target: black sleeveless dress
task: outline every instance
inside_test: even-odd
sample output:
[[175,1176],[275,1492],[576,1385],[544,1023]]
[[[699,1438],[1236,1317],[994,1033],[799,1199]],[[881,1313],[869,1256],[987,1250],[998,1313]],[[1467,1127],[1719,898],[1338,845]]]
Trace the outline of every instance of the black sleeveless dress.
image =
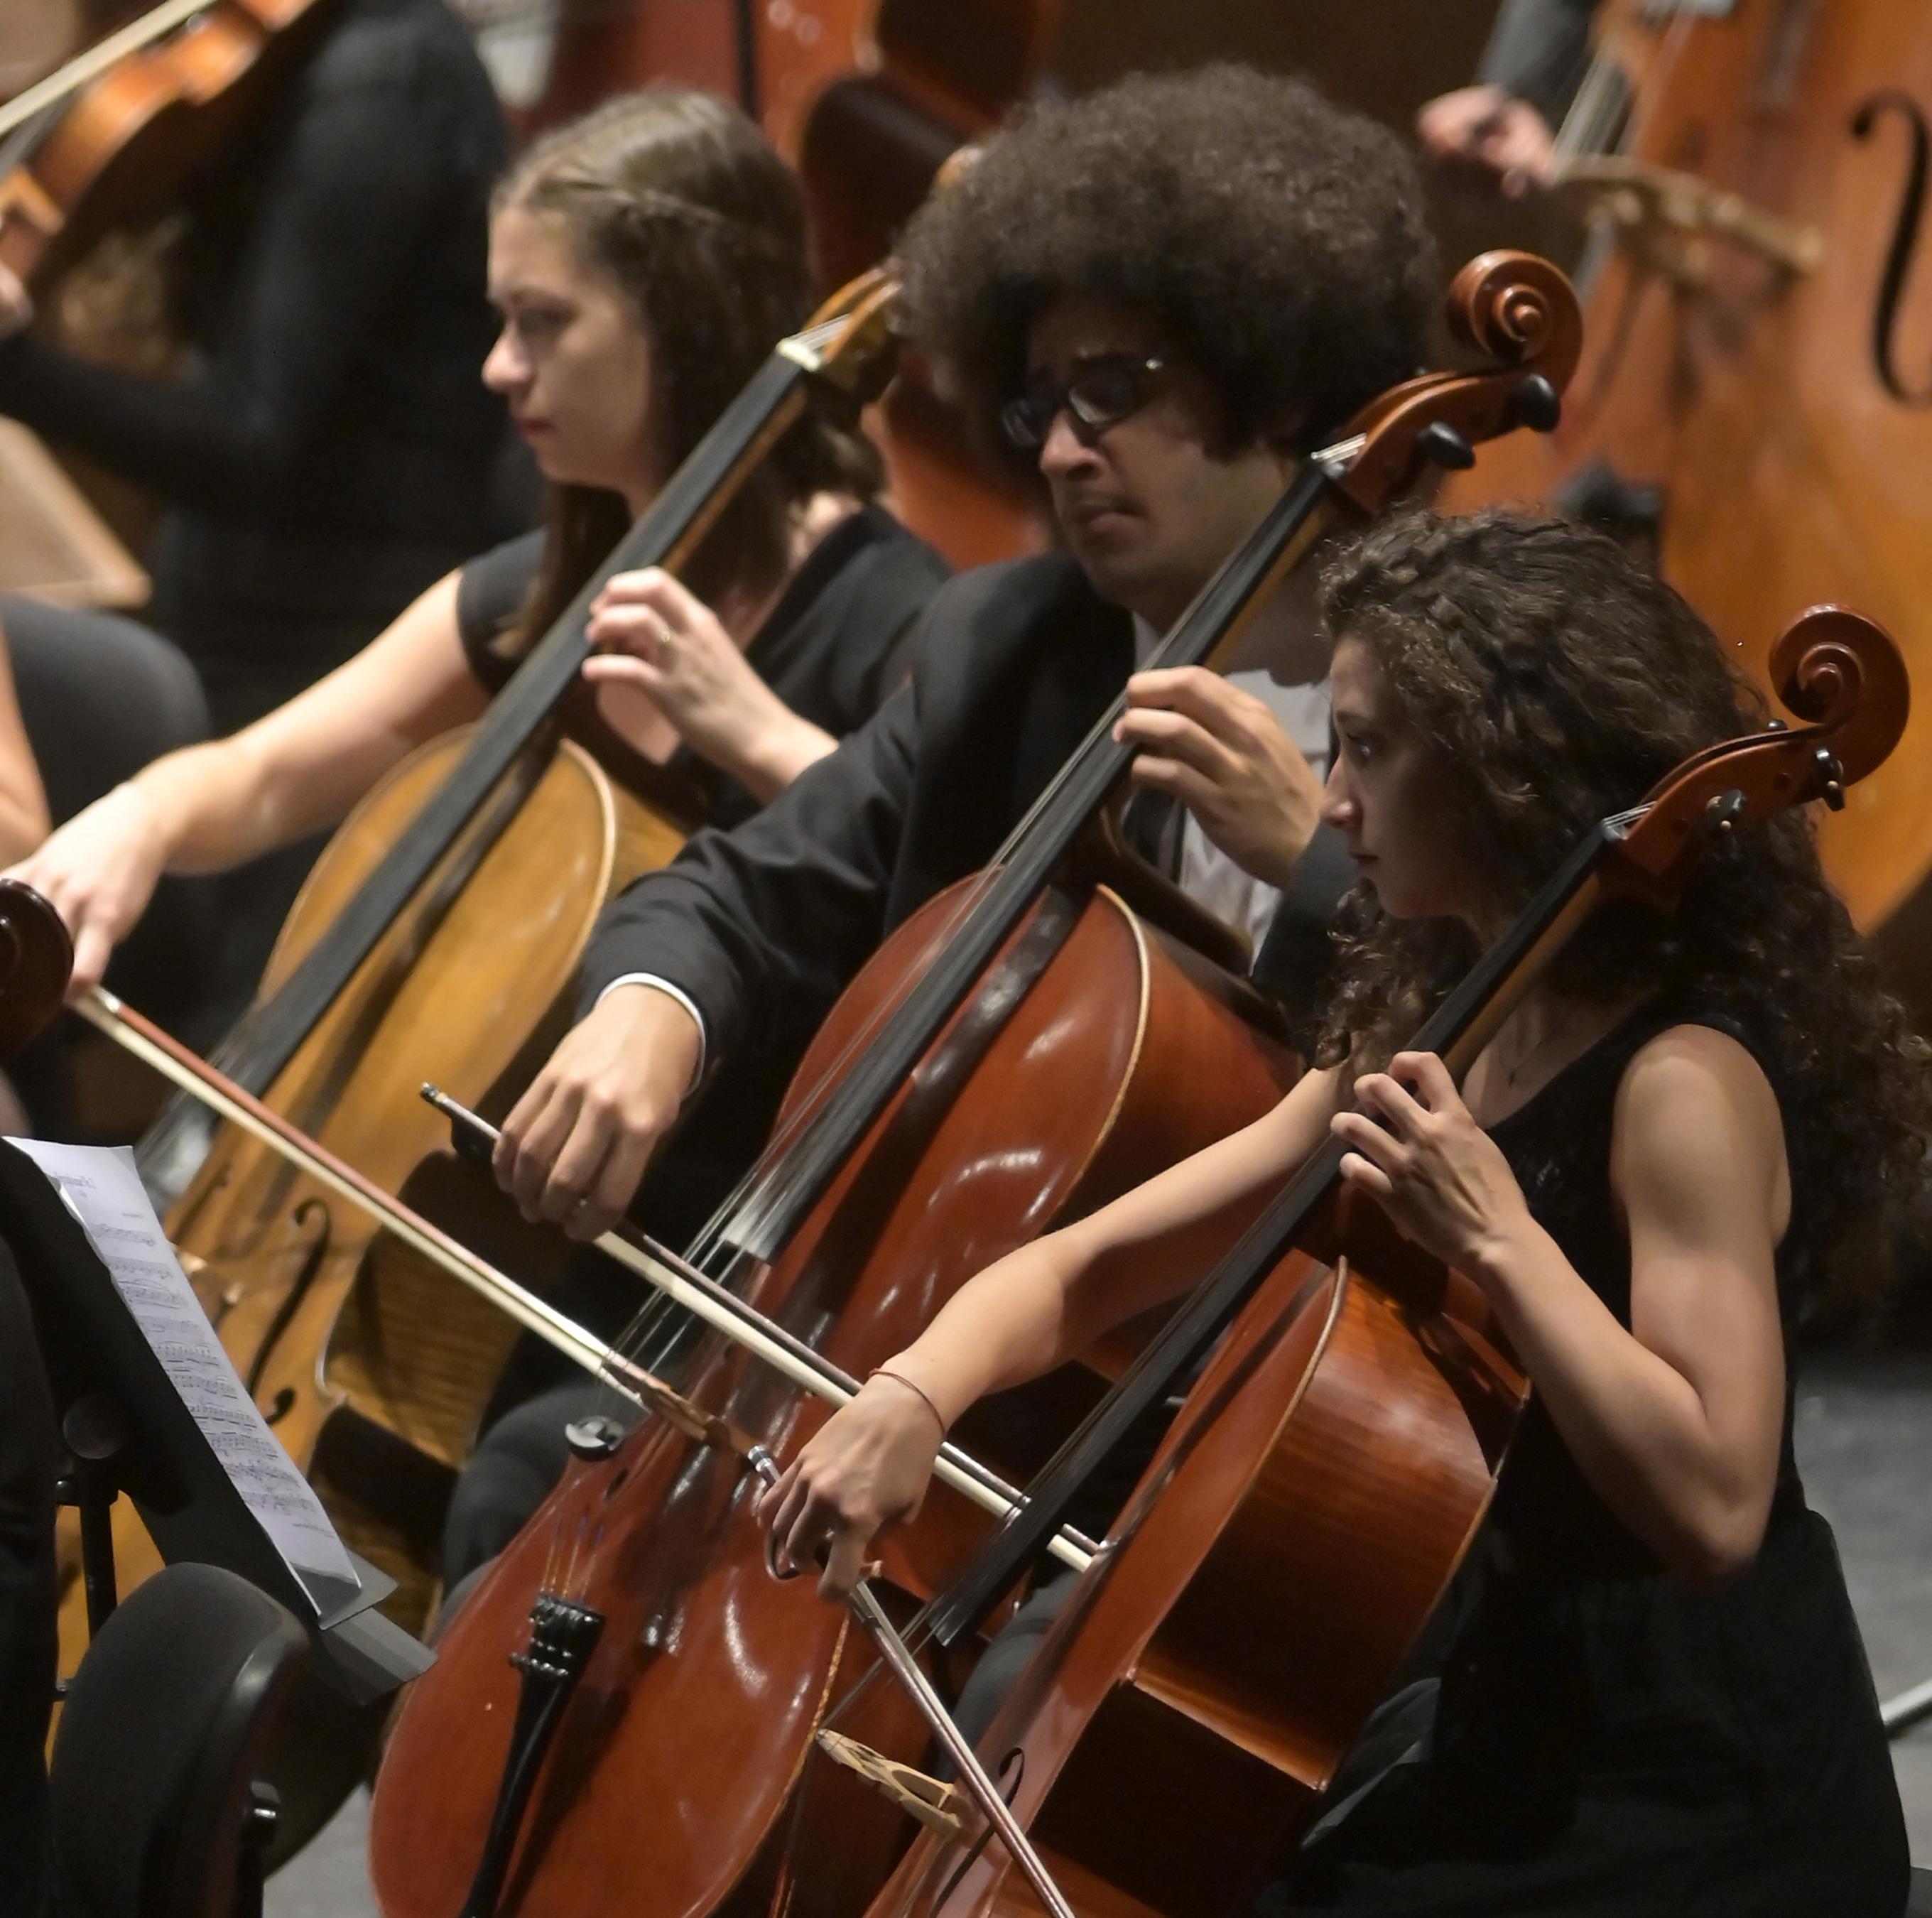
[[[1401,1754],[1310,1837],[1289,1877],[1263,1899],[1270,1910],[1482,1918],[1533,1913],[1547,1918],[1900,1918],[1908,1888],[1904,1823],[1870,1678],[1828,1526],[1807,1508],[1792,1455],[1789,1387],[1777,1487],[1763,1546],[1748,1568],[1721,1582],[1695,1584],[1665,1573],[1591,1490],[1540,1403],[1532,1402],[1474,1550],[1450,1598],[1452,1625],[1437,1681],[1412,1688],[1383,1707],[1370,1734]],[[1626,1067],[1640,1047],[1672,1025],[1708,1024],[1746,1043],[1777,1085],[1773,1064],[1732,1020],[1679,1004],[1642,1007],[1493,1130],[1538,1220],[1623,1325],[1630,1324],[1628,1249],[1608,1178],[1614,1097]],[[1787,1341],[1807,1243],[1801,1193],[1778,1268]]]

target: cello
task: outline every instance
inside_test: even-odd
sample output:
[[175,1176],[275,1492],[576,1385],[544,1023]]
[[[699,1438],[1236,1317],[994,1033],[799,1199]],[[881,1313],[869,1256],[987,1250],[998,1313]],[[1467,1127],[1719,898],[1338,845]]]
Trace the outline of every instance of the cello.
[[[512,1099],[565,1024],[578,956],[609,893],[674,853],[683,837],[665,776],[639,762],[630,777],[666,801],[656,809],[618,785],[580,743],[561,736],[560,707],[577,686],[588,607],[604,578],[631,566],[681,563],[742,482],[819,389],[862,392],[890,354],[894,286],[873,275],[774,353],[472,729],[421,749],[366,798],[330,843],[284,928],[262,998],[215,1056],[218,1073],[388,1193],[404,1191],[438,1143],[438,1124],[414,1100],[406,1056],[490,1106]],[[413,1616],[424,1613],[439,1507],[516,1331],[516,1321],[486,1304],[473,1308],[362,1208],[244,1132],[224,1130],[166,1223],[229,1352],[292,1457],[326,1484],[338,1526],[364,1556],[406,1580]],[[131,1518],[117,1513],[124,1565],[153,1566]],[[114,1038],[133,1037],[128,1020],[97,995],[90,1013]],[[73,1652],[82,1625],[76,1594],[62,1621]],[[503,1226],[518,1256],[531,1241]]]
[[[796,1073],[773,1146],[700,1239],[699,1258],[829,1361],[858,1377],[985,1262],[1268,1109],[1296,1068],[1235,981],[1130,908],[1118,860],[1096,867],[1088,831],[1130,756],[1111,737],[1115,704],[987,869],[920,907],[848,987]],[[532,1916],[638,1900],[637,1806],[659,1807],[647,1895],[663,1918],[689,1918],[766,1892],[782,1850],[783,1814],[826,1703],[847,1680],[840,1620],[784,1604],[738,1514],[742,1448],[693,1445],[681,1430],[591,1419],[572,1431],[580,1461],[456,1613],[388,1745],[371,1823],[371,1871],[388,1918],[515,1910]],[[1328,522],[1375,512],[1432,458],[1472,459],[1476,442],[1550,417],[1579,346],[1567,281],[1541,261],[1501,254],[1474,261],[1457,279],[1450,308],[1486,370],[1423,377],[1384,394],[1308,467],[1168,635],[1155,664],[1201,663],[1229,640]],[[680,1382],[726,1431],[776,1451],[810,1425],[798,1397],[718,1343],[700,1344]],[[970,1541],[959,1508],[938,1497],[890,1548],[892,1582],[912,1598],[934,1590]],[[860,1799],[836,1885],[812,1887],[810,1909],[842,1909],[876,1880],[884,1860],[865,1835]],[[1012,1436],[995,1424],[970,1439],[999,1466]]]
[[[956,1639],[1022,1567],[1070,1493],[1142,1410],[1200,1370],[1160,1452],[981,1742],[1010,1788],[1000,1821],[1026,1828],[1024,1840],[988,1839],[987,1820],[962,1793],[943,1787],[870,1918],[1029,1910],[1041,1884],[1078,1909],[1196,1918],[1242,1906],[1322,1807],[1323,1793],[1472,1538],[1528,1397],[1528,1385],[1482,1291],[1398,1238],[1378,1207],[1343,1196],[1339,1169],[1348,1148],[1331,1139],[1288,1181],[1155,1338],[1107,1404],[1028,1489],[1024,1505],[910,1635],[943,1646]],[[1910,693],[1901,658],[1881,629],[1841,608],[1803,614],[1769,650],[1783,700],[1802,725],[1770,728],[1694,752],[1634,806],[1586,829],[1544,885],[1409,1043],[1460,1075],[1541,970],[1602,902],[1627,897],[1668,913],[1713,839],[1798,804],[1837,804],[1894,748],[1906,726]]]
[[[1558,189],[1600,209],[1600,228],[1584,290],[1588,346],[1563,423],[1546,443],[1508,447],[1479,474],[1453,477],[1441,498],[1451,512],[1509,498],[1554,501],[1582,474],[1609,468],[1627,506],[1652,514],[1662,570],[1769,684],[1765,640],[1783,609],[1810,596],[1856,596],[1894,635],[1916,673],[1932,657],[1932,575],[1922,533],[1932,509],[1932,382],[1926,374],[1928,309],[1917,260],[1932,152],[1932,13],[1880,0],[1734,0],[1724,8],[1612,3],[1601,11],[1596,69],[1627,73],[1633,104],[1615,149],[1598,87],[1586,87],[1558,139]],[[1927,935],[1932,921],[1932,798],[1922,770],[1932,760],[1932,716],[1915,715],[1904,746],[1820,833],[1826,871],[1878,949],[1897,986],[1922,1013],[1932,1001]]]

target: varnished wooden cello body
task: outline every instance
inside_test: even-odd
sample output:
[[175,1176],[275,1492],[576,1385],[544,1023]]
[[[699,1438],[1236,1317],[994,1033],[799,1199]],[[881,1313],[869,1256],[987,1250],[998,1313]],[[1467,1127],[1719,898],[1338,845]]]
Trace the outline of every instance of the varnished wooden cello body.
[[[943,1643],[1000,1586],[1116,1431],[1212,1351],[1158,1455],[980,1744],[1055,1886],[1083,1914],[1201,1918],[1242,1908],[1321,1808],[1323,1793],[1482,1520],[1528,1389],[1481,1292],[1400,1241],[1372,1205],[1337,1205],[1342,1145],[1331,1142],[1293,1178],[1149,1347],[1109,1406],[1028,1490],[1028,1504],[992,1551],[932,1608],[932,1632]],[[1588,831],[1538,896],[1410,1043],[1463,1071],[1529,983],[1603,898],[1632,895],[1660,909],[1682,896],[1708,836],[1814,799],[1840,800],[1893,749],[1905,726],[1910,692],[1900,657],[1880,628],[1838,608],[1806,614],[1771,649],[1772,669],[1801,728],[1761,732],[1694,754],[1633,809]],[[925,1918],[1039,1910],[1032,1892],[973,1806],[952,1793],[943,1804],[952,1829],[920,1835],[868,1918]]]
[[[702,538],[736,485],[803,410],[813,383],[864,384],[889,357],[896,287],[875,275],[771,357],[466,735],[426,747],[370,794],[331,845],[296,905],[261,999],[216,1056],[223,1073],[386,1192],[402,1192],[438,1145],[438,1124],[415,1094],[439,1054],[463,1096],[501,1110],[564,1029],[577,960],[604,899],[640,871],[668,860],[683,838],[676,815],[623,792],[580,747],[561,737],[561,711],[575,695],[587,607],[604,578],[632,565],[680,563]],[[406,1580],[409,1616],[423,1617],[440,1506],[516,1328],[382,1236],[380,1223],[241,1131],[224,1130],[167,1223],[230,1355],[290,1452],[324,1483],[339,1529],[374,1562]],[[532,1238],[500,1206],[488,1226],[466,1205],[466,1235],[527,1271]],[[155,1563],[131,1516],[118,1516],[124,1578]],[[82,1625],[77,1595],[70,1595],[63,1629],[77,1648]]]
[[[880,1361],[981,1265],[1267,1108],[1285,1082],[1287,1061],[1238,1016],[1238,988],[1069,872],[1069,857],[1125,766],[1104,717],[989,871],[929,904],[896,933],[848,990],[800,1071],[778,1148],[734,1197],[711,1238],[758,1306],[854,1376]],[[779,1859],[784,1811],[826,1703],[844,1683],[838,1617],[782,1602],[743,1515],[739,1452],[692,1448],[688,1430],[646,1424],[573,1471],[454,1618],[388,1745],[371,1826],[371,1868],[387,1918],[444,1913],[560,1914],[609,1902],[677,1918],[759,1900]],[[1465,269],[1454,309],[1502,368],[1471,376],[1430,376],[1386,395],[1296,484],[1168,638],[1170,663],[1209,657],[1343,503],[1372,512],[1436,449],[1473,458],[1469,445],[1552,407],[1578,346],[1568,284],[1541,262],[1493,254]],[[818,1417],[788,1391],[715,1345],[685,1375],[690,1394],[717,1424],[776,1450],[796,1444]],[[956,1506],[936,1498],[892,1550],[892,1581],[915,1598],[934,1589],[970,1538]],[[841,1820],[849,1838],[832,1882],[796,1886],[796,1910],[844,1910],[880,1867],[856,1820]],[[519,1669],[541,1685],[556,1668],[550,1632],[595,1619],[567,1700],[519,1707]]]
[[[1570,170],[1610,173],[1595,199],[1614,237],[1584,289],[1588,347],[1562,426],[1547,443],[1517,443],[1443,490],[1450,511],[1504,499],[1555,500],[1581,470],[1602,461],[1620,482],[1660,489],[1662,571],[1768,684],[1764,641],[1785,608],[1812,596],[1854,597],[1894,633],[1916,674],[1932,665],[1932,314],[1921,231],[1932,140],[1932,11],[1886,0],[1737,0],[1725,8],[1606,7],[1602,56],[1628,74],[1634,101],[1629,128],[1615,155],[1566,155]],[[1932,713],[1921,710],[1898,752],[1820,830],[1826,870],[1917,1005],[1932,1004],[1927,933],[1932,927]]]

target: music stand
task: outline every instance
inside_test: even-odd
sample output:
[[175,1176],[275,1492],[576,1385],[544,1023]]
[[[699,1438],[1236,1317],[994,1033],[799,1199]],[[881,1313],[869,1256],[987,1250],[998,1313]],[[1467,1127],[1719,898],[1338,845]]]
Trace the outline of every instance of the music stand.
[[208,1562],[232,1571],[283,1604],[304,1627],[317,1655],[317,1667],[356,1704],[369,1703],[426,1670],[434,1655],[372,1607],[395,1587],[394,1580],[352,1553],[360,1589],[298,1576],[237,1490],[124,1302],[88,1235],[46,1173],[23,1151],[0,1139],[0,1232],[11,1247],[32,1306],[56,1411],[77,1466],[70,1494],[81,1510],[91,1626],[112,1607],[112,1541],[106,1514],[117,1492],[129,1496],[164,1560]]

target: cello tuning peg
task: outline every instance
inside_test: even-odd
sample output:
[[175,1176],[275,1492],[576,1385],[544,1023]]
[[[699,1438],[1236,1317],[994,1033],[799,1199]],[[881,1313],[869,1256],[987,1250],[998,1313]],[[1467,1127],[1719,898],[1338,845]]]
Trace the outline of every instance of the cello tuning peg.
[[1829,746],[1822,746],[1812,754],[1812,769],[1818,777],[1818,796],[1836,814],[1845,810],[1845,767]]
[[1820,796],[1828,807],[1833,811],[1842,810],[1844,804],[1843,765],[1828,748],[1820,746],[1813,755],[1814,767],[1820,778]]
[[1542,434],[1552,431],[1561,419],[1562,401],[1556,386],[1541,374],[1531,374],[1517,383],[1510,395],[1509,410],[1513,423]]
[[1457,470],[1468,470],[1474,465],[1476,456],[1473,447],[1462,434],[1444,421],[1436,421],[1421,430],[1414,442],[1417,452],[1437,467]]
[[1732,788],[1714,796],[1707,804],[1704,816],[1705,830],[1717,836],[1729,835],[1746,812],[1746,800],[1742,791]]

